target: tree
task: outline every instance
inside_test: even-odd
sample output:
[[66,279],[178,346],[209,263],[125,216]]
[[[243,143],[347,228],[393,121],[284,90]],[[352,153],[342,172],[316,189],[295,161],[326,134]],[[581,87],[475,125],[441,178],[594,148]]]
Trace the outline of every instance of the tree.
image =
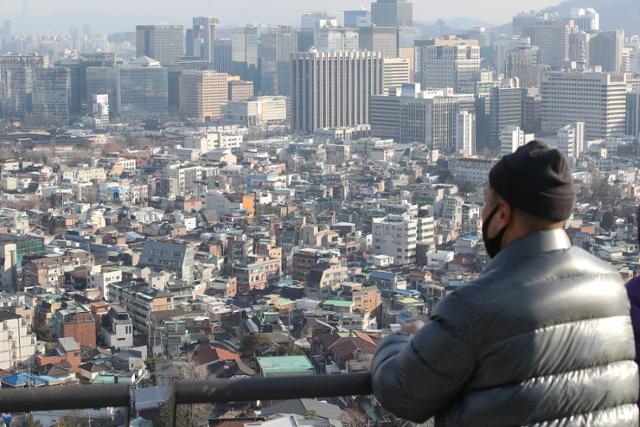
[[[208,425],[208,420],[213,408],[212,404],[193,404],[191,405],[179,405],[175,407],[175,427],[199,427]],[[179,379],[196,380],[206,379],[207,375],[206,369],[201,369],[193,363],[189,362],[175,362],[174,365],[177,369]],[[173,426],[174,412],[174,408],[172,402],[164,402],[160,409],[159,417],[154,422],[154,427],[168,427]]]
[[304,351],[299,347],[293,344],[289,343],[284,343],[279,345],[275,353],[276,356],[283,356],[300,355],[304,355]]
[[257,356],[261,354],[273,345],[272,341],[267,337],[259,333],[250,333],[242,338],[239,348],[240,353],[242,357],[253,361]]
[[611,212],[607,211],[608,212],[605,212],[602,219],[600,223],[601,227],[606,230],[611,230],[615,224],[615,218]]
[[32,328],[32,333],[33,331],[36,335],[38,340],[46,342],[53,342],[54,338],[53,337],[53,333],[51,329],[45,326],[34,325]]

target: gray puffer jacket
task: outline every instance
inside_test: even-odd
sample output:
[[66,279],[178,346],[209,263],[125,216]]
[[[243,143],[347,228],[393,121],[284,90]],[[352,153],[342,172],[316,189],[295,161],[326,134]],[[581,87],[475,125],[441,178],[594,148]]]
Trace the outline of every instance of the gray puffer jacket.
[[627,297],[619,274],[606,264],[581,249],[573,248],[563,229],[536,233],[510,244],[491,261],[480,278],[448,295],[437,307],[427,325],[411,338],[405,335],[391,335],[379,344],[372,368],[374,394],[383,406],[401,418],[421,422],[435,415],[437,426],[592,426],[597,427],[638,426],[638,368],[634,361],[635,349]]

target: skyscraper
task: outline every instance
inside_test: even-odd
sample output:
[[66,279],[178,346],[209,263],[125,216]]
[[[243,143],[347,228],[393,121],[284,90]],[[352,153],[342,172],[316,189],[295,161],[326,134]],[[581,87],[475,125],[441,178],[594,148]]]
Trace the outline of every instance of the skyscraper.
[[232,72],[232,44],[231,39],[219,39],[214,41],[214,59],[213,61],[215,70],[219,72],[230,73]]
[[577,30],[573,21],[561,19],[559,17],[547,14],[542,14],[533,19],[525,21],[522,25],[520,30],[523,37],[529,37],[532,45],[539,47],[541,60],[542,64],[548,65],[554,67],[561,67],[569,57],[569,37],[571,33]]
[[632,136],[636,138],[640,138],[640,92],[634,91],[626,95],[626,134]]
[[187,52],[189,56],[198,57],[207,61],[215,66],[214,59],[215,59],[214,48],[216,33],[216,26],[219,22],[218,17],[194,17],[193,22],[192,35],[191,33],[192,40],[190,44],[192,47],[192,52]]
[[398,57],[398,36],[397,27],[387,26],[368,26],[366,27],[360,27],[358,31],[359,35],[359,39],[358,41],[360,50],[366,50],[376,52],[382,52],[385,57]]
[[371,16],[372,24],[378,26],[413,26],[413,5],[407,0],[377,0],[371,3]]
[[383,57],[381,53],[356,51],[344,52],[324,52],[312,51],[294,54],[292,73],[292,126],[294,131],[300,133],[310,133],[319,128],[348,127],[369,123],[369,96],[383,94]]
[[297,31],[289,27],[282,26],[268,29],[265,33],[262,34],[259,51],[260,55],[260,90],[263,95],[289,95],[290,91],[290,80],[291,58],[293,53],[297,52],[298,40]]
[[348,28],[325,25],[316,29],[314,33],[314,46],[317,50],[330,52],[332,51],[355,50],[359,49],[359,34],[357,30],[352,28]]
[[517,78],[519,82],[520,87],[525,88],[539,87],[540,83],[541,68],[540,63],[540,49],[536,46],[517,46],[519,47],[509,48],[504,51],[504,71],[506,79],[512,79]]
[[87,103],[92,102],[95,96],[104,94],[108,96],[110,112],[113,115],[120,115],[120,109],[118,99],[119,78],[120,76],[119,71],[117,68],[110,66],[106,66],[102,67],[87,67],[87,78],[86,82],[87,88]]
[[55,67],[36,70],[33,89],[33,122],[42,126],[63,126],[68,124],[70,119],[71,93],[71,74],[68,68],[62,67]]
[[473,95],[454,95],[451,90],[432,90],[422,91],[420,84],[406,84],[388,96],[372,96],[370,103],[370,122],[372,134],[377,137],[393,139],[397,142],[405,144],[416,142],[426,144],[429,149],[436,149],[446,153],[452,153],[456,151],[456,129],[458,113],[462,111],[473,112],[474,100]]
[[34,73],[48,65],[46,57],[35,55],[17,55],[13,54],[9,55],[0,56],[0,111],[3,116],[7,117],[14,116],[23,117],[26,113],[31,112]]
[[480,68],[480,49],[476,40],[470,40],[460,39],[454,36],[450,37],[416,42],[416,70],[422,87],[426,89],[435,89],[449,87],[453,88],[457,92],[472,90],[472,82],[476,73]]
[[184,71],[180,77],[180,113],[186,117],[202,120],[217,120],[221,117],[220,112],[221,104],[228,100],[228,74],[205,70],[192,70],[190,71]]
[[588,43],[588,63],[591,67],[598,66],[602,67],[602,71],[607,72],[622,72],[622,56],[624,45],[624,34],[622,30],[615,30],[613,31],[606,31],[595,33],[590,35]]
[[259,91],[260,83],[259,58],[259,52],[260,36],[264,29],[263,28],[251,25],[243,28],[237,28],[232,31],[232,74],[238,75],[244,80],[249,80],[254,83],[254,87]]
[[570,13],[570,17],[576,24],[580,31],[589,32],[595,31],[599,31],[600,27],[600,18],[599,14],[595,9],[591,8],[573,8]]
[[348,10],[344,11],[344,26],[350,28],[357,28],[361,26],[367,26],[371,24],[371,16],[368,10],[363,9],[361,10]]
[[147,57],[143,56],[120,68],[118,98],[122,116],[131,119],[142,119],[152,117],[161,117],[168,114],[168,72],[166,68],[162,67],[159,62]]
[[140,25],[136,27],[136,57],[145,56],[159,61],[162,66],[171,65],[179,58],[183,56],[185,52],[184,45],[184,30],[182,25]]
[[501,139],[502,130],[509,126],[515,126],[521,128],[523,127],[522,112],[524,90],[518,87],[495,87],[491,89],[490,102],[490,127],[491,131],[490,140],[493,147],[497,147],[500,143]]
[[585,122],[585,136],[586,140],[600,139],[625,133],[627,79],[625,74],[578,72],[550,72],[543,79],[541,87],[542,105],[542,131],[551,133],[570,123]]

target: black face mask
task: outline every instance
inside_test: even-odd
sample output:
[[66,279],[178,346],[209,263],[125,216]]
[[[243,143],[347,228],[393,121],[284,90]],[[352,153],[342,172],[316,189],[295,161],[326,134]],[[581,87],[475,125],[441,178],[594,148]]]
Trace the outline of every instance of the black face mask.
[[492,211],[484,222],[482,228],[482,236],[485,247],[488,254],[490,258],[494,258],[501,250],[501,242],[504,235],[506,231],[506,226],[501,229],[493,238],[488,238],[488,229],[493,218],[497,212],[499,207],[499,203]]

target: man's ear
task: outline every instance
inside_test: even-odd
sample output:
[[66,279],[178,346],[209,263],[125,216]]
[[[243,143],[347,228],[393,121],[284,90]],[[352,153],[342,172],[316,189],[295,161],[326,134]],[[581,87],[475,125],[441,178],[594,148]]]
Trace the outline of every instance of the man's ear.
[[506,202],[504,200],[500,200],[500,202],[501,210],[499,218],[501,223],[501,228],[506,226],[511,222],[514,211],[510,205]]

